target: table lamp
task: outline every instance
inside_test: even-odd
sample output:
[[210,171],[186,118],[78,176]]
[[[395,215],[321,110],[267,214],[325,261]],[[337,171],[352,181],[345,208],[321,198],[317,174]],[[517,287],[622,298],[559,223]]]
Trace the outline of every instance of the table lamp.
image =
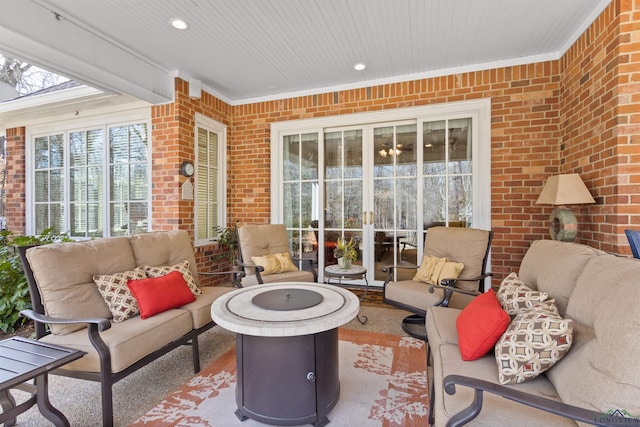
[[577,204],[596,203],[578,173],[574,173],[572,174],[564,174],[552,176],[548,179],[536,203],[544,205],[553,205],[554,209],[550,217],[551,224],[549,229],[551,237],[555,240],[571,242],[575,239],[577,232],[577,220],[573,212],[565,206],[573,204]]

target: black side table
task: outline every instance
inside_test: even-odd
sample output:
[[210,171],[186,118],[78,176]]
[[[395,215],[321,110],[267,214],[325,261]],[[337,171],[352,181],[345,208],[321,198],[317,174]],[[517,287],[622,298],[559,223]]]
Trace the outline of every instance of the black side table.
[[[13,337],[0,342],[0,405],[4,411],[0,414],[0,422],[7,426],[14,426],[17,416],[37,404],[41,414],[56,426],[70,426],[67,418],[58,410],[51,405],[48,394],[48,373],[53,370],[79,358],[87,354],[81,351],[20,337]],[[13,388],[23,390],[31,393],[31,397],[26,401],[16,406],[15,401],[9,390]],[[25,383],[34,378],[34,385]]]

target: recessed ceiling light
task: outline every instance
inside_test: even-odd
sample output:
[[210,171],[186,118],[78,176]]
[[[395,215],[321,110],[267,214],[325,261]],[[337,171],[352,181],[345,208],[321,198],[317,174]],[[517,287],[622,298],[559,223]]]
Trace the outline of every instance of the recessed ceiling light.
[[366,67],[366,65],[362,63],[358,63],[354,65],[354,69],[358,71],[361,71],[365,69]]
[[189,28],[189,26],[187,22],[180,18],[173,18],[170,20],[170,24],[175,28],[181,30],[185,30]]

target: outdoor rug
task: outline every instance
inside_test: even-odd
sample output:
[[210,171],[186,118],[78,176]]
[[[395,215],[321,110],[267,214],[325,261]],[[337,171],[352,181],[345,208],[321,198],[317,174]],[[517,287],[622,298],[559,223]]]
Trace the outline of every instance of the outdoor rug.
[[[426,351],[424,342],[413,338],[379,333],[339,328],[339,346],[341,391],[340,400],[329,414],[330,426],[344,426],[415,427],[428,425],[428,389],[426,373]],[[237,408],[235,400],[236,365],[234,347],[204,368],[200,373],[131,425],[137,427],[144,426],[163,427],[167,426],[212,427],[224,427],[233,426],[252,427],[266,425],[250,419],[242,422],[237,419],[234,413]]]

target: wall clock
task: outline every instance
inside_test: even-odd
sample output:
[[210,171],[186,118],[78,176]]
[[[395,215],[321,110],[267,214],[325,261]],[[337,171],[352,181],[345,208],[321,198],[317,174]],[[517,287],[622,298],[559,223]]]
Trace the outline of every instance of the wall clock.
[[193,163],[189,161],[183,161],[181,165],[180,170],[181,174],[186,177],[191,177],[194,175],[195,169]]

